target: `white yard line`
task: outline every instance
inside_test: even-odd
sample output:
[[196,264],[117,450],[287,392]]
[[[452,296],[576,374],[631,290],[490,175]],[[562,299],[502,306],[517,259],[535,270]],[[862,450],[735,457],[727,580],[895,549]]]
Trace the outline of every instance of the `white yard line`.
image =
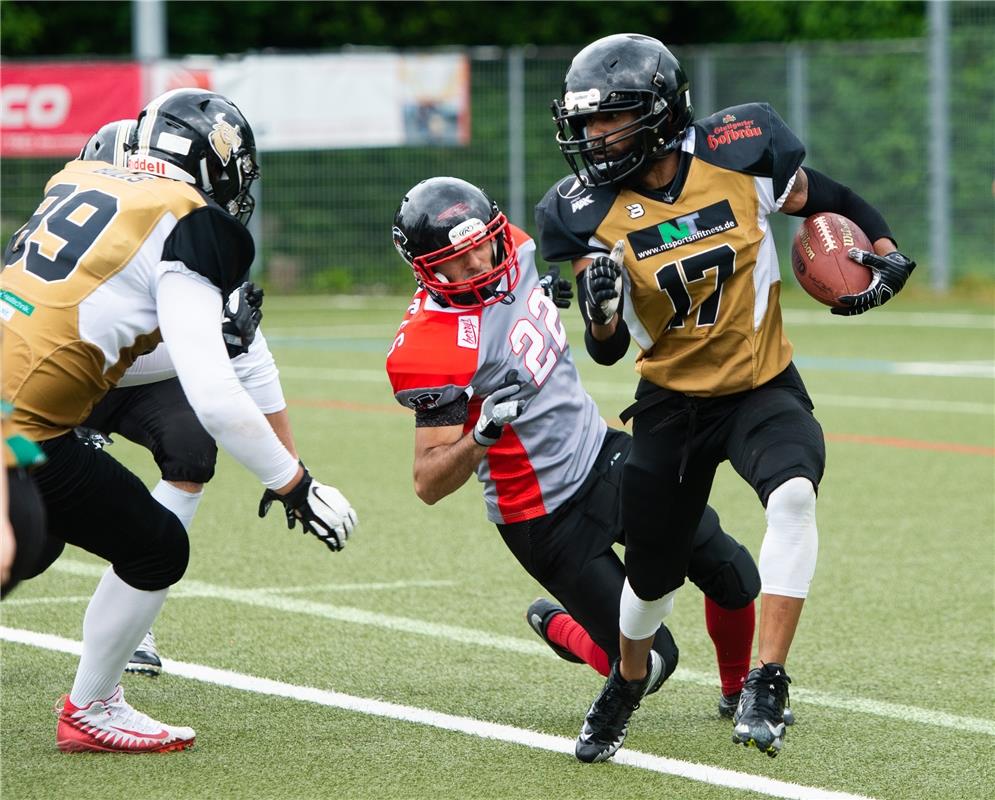
[[[201,682],[252,693],[285,698],[372,716],[398,720],[497,741],[573,756],[574,740],[505,725],[418,708],[277,681],[191,663],[163,659],[164,670],[171,674]],[[712,766],[672,759],[623,748],[614,757],[615,763],[707,784],[794,800],[870,800],[864,796],[786,782]],[[0,638],[10,642],[76,655],[81,652],[81,643],[61,637],[0,626]]]
[[[555,658],[547,646],[536,639],[521,639],[480,630],[379,613],[357,608],[280,596],[269,592],[261,593],[255,589],[239,589],[185,579],[169,593],[172,598],[202,598],[223,600],[278,611],[382,628],[519,654]],[[957,715],[941,711],[853,696],[798,688],[790,691],[793,699],[835,710],[852,711],[900,721],[986,735],[995,737],[995,720]],[[106,567],[63,557],[50,568],[70,574],[97,577],[103,574]],[[679,667],[670,679],[712,688],[717,688],[717,677],[712,674]],[[4,605],[13,604],[11,600],[5,600]],[[47,603],[57,598],[46,598]]]

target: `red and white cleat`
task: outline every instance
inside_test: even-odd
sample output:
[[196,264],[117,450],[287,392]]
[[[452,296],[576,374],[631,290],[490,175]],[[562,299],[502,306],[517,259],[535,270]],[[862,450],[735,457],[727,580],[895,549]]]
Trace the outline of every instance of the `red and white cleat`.
[[96,700],[81,709],[74,706],[66,694],[58,707],[57,746],[62,752],[103,752],[128,753],[166,752],[187,749],[195,743],[195,731],[189,727],[165,725],[136,710],[125,701],[122,687],[119,685],[113,694],[105,700]]

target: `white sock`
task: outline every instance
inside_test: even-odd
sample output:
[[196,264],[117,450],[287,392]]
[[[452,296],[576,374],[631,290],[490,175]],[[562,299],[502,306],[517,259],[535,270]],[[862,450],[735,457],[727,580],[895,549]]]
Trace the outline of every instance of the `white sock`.
[[780,485],[769,496],[766,510],[767,528],[761,547],[758,565],[763,593],[798,598],[806,598],[815,571],[818,551],[818,535],[816,523],[816,495],[813,485],[807,478],[795,477]]
[[196,493],[191,493],[180,489],[165,480],[161,480],[151,492],[154,499],[176,516],[188,532],[203,494],[203,489]]
[[88,605],[83,622],[83,649],[70,697],[72,704],[80,708],[97,699],[105,699],[111,695],[120,681],[125,666],[156,618],[168,594],[168,588],[155,591],[145,591],[133,588],[118,577],[109,566],[101,579]]
[[672,613],[676,589],[656,600],[644,601],[634,593],[627,578],[624,583],[620,601],[620,632],[630,640],[642,640],[654,636],[663,620]]

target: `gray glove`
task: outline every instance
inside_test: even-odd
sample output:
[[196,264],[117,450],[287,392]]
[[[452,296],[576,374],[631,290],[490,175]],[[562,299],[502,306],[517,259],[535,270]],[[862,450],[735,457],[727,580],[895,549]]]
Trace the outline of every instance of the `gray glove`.
[[490,394],[483,402],[479,419],[473,430],[473,438],[479,444],[486,447],[494,445],[502,434],[504,425],[517,419],[522,409],[522,401],[510,399],[522,389],[523,383],[514,369],[506,374],[503,385]]

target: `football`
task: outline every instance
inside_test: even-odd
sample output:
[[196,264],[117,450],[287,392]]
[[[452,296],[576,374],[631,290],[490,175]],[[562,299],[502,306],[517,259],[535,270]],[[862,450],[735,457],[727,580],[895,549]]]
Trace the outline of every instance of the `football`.
[[873,252],[873,247],[867,236],[855,223],[839,214],[825,212],[813,215],[805,219],[795,236],[791,252],[792,268],[799,283],[809,295],[827,306],[840,307],[837,297],[858,293],[868,288],[872,278],[871,270],[849,258],[848,251],[852,247]]

